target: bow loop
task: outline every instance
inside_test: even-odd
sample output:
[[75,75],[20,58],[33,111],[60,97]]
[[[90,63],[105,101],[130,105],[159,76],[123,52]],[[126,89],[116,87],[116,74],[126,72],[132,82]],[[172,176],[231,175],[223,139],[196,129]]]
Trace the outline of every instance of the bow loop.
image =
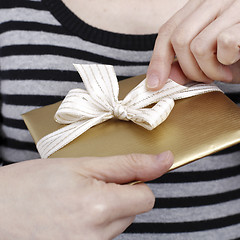
[[80,65],[82,64],[74,64],[74,66],[80,75],[88,92],[92,99],[94,99],[96,103],[101,106],[102,110],[106,110],[109,111],[114,104],[114,103],[118,101],[119,88],[118,83],[115,72],[114,71],[113,66],[109,65],[95,64],[89,64],[91,65],[86,64]]
[[80,89],[73,89],[69,91],[69,92],[58,109],[54,117],[55,121],[61,124],[70,124],[74,122],[85,120],[93,118],[98,117],[100,112],[103,113],[102,108],[102,106],[92,99],[90,95],[88,94],[86,90]]
[[[163,122],[168,116],[174,106],[174,100],[184,98],[208,92],[217,91],[222,91],[215,85],[193,83],[186,86],[182,86],[169,79],[165,85],[161,90],[153,92],[146,89],[146,80],[144,80],[137,86],[121,101],[118,100],[119,88],[115,72],[112,65],[85,65],[73,64],[81,76],[87,90],[79,89],[71,90],[63,101],[55,115],[55,120],[60,123],[68,125],[40,139],[37,145],[38,150],[42,158],[46,158],[69,143],[92,127],[114,117],[127,121],[131,120],[135,123],[149,130],[153,129]],[[148,108],[145,107],[155,103],[154,107]]]

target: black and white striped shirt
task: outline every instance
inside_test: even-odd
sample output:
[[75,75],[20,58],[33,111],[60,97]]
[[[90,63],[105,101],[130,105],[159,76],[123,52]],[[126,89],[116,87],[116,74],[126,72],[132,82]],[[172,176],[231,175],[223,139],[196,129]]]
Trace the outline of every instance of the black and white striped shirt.
[[[1,0],[0,5],[0,73],[1,115],[1,159],[4,164],[37,158],[39,157],[32,139],[22,119],[21,114],[35,108],[61,100],[71,88],[83,87],[78,74],[71,63],[101,63],[114,65],[119,80],[129,77],[145,73],[151,56],[156,35],[132,35],[120,34],[104,31],[88,25],[75,16],[60,0]],[[154,208],[151,212],[137,216],[135,222],[121,235],[116,239],[127,240],[143,240],[176,239],[180,240],[197,239],[235,239],[240,238],[240,144],[219,153],[205,158],[173,171],[148,184],[156,195],[156,203]],[[240,86],[220,83],[220,86],[233,101],[240,104]]]

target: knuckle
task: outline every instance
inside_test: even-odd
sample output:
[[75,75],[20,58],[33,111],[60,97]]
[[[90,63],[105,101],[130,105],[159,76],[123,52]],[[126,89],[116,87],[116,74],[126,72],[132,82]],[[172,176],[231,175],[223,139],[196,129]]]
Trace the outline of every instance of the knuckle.
[[172,33],[177,26],[177,23],[173,20],[169,20],[171,21],[168,21],[164,24],[163,25],[159,30],[158,34],[160,35],[158,36],[163,36],[168,37],[172,35]]
[[146,164],[145,158],[144,155],[140,154],[128,154],[127,156],[126,154],[126,158],[129,165],[130,163],[130,165],[135,171],[137,174],[140,170],[141,171],[145,168]]
[[[99,191],[96,191],[95,194],[90,194],[90,197],[88,196],[83,203],[82,206],[85,210],[86,215],[87,217],[86,221],[90,222],[91,225],[99,226],[107,222],[111,216],[111,205],[109,205],[109,200],[106,194],[102,194],[102,192],[106,193],[106,189],[104,187],[100,186],[101,191],[101,195]],[[100,182],[101,185],[101,181],[97,181]],[[105,182],[104,185],[105,187]]]
[[193,40],[190,45],[190,49],[194,56],[198,57],[201,58],[199,57],[204,57],[208,52],[209,54],[209,50],[206,46],[206,42],[203,39],[199,38],[197,38]]
[[163,65],[164,64],[166,60],[165,57],[157,53],[153,54],[153,55],[151,59],[150,66],[152,68],[156,67],[157,69],[159,65]]
[[103,224],[104,223],[108,221],[108,216],[109,212],[108,208],[105,203],[103,203],[100,201],[94,205],[90,208],[88,209],[89,213],[88,211],[89,216],[92,216],[92,218],[91,218],[93,223],[98,226]]
[[162,64],[164,59],[164,58],[160,52],[158,51],[160,50],[154,50],[149,63],[148,70],[149,71],[156,70],[154,69],[158,68],[159,64]]
[[190,41],[186,35],[186,32],[180,29],[177,29],[173,34],[171,38],[171,42],[172,44],[175,49],[182,49],[189,45]]
[[155,159],[152,155],[144,154],[140,154],[135,153],[131,154],[125,155],[125,162],[124,160],[125,172],[127,172],[130,176],[131,174],[132,179],[137,180],[142,180],[144,175],[145,177],[147,173],[150,172],[155,161]]
[[220,46],[224,48],[231,48],[236,47],[237,43],[236,42],[235,36],[234,35],[229,33],[230,32],[224,32],[218,35],[220,36],[217,37],[217,41]]

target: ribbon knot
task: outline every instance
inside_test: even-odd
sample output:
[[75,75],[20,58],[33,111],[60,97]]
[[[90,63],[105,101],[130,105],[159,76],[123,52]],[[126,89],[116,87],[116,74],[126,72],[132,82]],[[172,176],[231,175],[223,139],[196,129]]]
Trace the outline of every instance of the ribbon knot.
[[117,118],[121,120],[129,121],[127,120],[129,120],[128,115],[128,113],[126,109],[126,106],[124,106],[120,103],[123,101],[118,101],[114,107],[113,110],[113,115]]
[[[69,92],[58,109],[55,115],[55,119],[59,124],[68,124],[60,129],[43,137],[37,144],[38,150],[42,158],[46,158],[72,141],[90,128],[111,118],[116,117],[122,120],[131,121],[151,131],[166,119],[174,106],[174,100],[185,98],[209,92],[221,90],[213,84],[207,84],[193,83],[183,86],[169,79],[161,90],[153,92],[146,89],[146,80],[144,79],[141,83],[128,93],[126,97],[121,101],[118,100],[119,88],[117,79],[113,67],[109,65],[84,65],[74,64],[82,79],[87,90],[79,89],[74,89]],[[155,103],[151,109],[146,107]]]

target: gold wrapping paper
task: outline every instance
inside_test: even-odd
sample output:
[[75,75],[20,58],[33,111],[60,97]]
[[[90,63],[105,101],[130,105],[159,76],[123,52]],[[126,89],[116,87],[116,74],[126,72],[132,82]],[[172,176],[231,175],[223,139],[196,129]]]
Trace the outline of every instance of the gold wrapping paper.
[[[110,120],[93,127],[79,137],[63,148],[51,155],[50,158],[92,156],[102,156],[117,155],[133,153],[138,153],[157,154],[167,150],[171,150],[176,158],[171,170],[198,159],[231,146],[240,142],[240,108],[229,99],[222,92],[212,92],[177,101],[175,106],[167,120],[159,126],[153,130],[149,131],[131,122],[122,121],[115,119]],[[54,121],[54,115],[60,103],[60,102],[28,112],[22,116],[36,144],[43,136],[44,136],[64,126],[59,124]],[[127,79],[120,82],[120,100],[146,76],[142,75]]]

